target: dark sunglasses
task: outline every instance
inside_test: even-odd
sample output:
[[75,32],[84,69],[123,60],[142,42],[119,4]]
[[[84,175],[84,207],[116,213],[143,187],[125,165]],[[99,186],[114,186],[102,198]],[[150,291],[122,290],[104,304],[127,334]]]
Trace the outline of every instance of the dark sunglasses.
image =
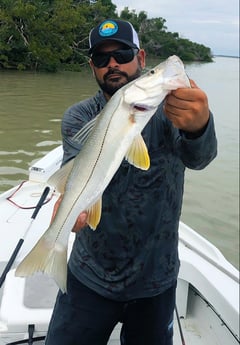
[[97,52],[92,54],[91,58],[94,65],[95,66],[99,68],[102,68],[107,66],[112,56],[115,59],[117,63],[122,64],[128,63],[133,60],[133,59],[137,54],[139,50],[137,49],[131,48],[129,49],[121,49],[109,52]]

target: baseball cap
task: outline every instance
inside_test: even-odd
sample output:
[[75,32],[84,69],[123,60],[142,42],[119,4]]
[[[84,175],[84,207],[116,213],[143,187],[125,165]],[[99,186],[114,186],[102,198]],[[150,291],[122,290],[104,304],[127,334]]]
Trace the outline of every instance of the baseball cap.
[[121,20],[113,19],[107,19],[100,23],[99,25],[92,29],[89,35],[89,55],[102,43],[108,40],[112,40],[117,41],[123,43],[132,48],[136,48],[140,49],[138,35],[134,28],[130,22]]

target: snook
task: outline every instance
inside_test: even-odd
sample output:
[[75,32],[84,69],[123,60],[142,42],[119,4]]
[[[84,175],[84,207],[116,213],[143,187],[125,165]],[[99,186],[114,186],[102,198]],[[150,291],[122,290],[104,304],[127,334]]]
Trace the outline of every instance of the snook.
[[82,149],[75,159],[67,164],[53,175],[48,182],[63,194],[63,199],[53,222],[30,252],[19,265],[16,271],[16,276],[27,276],[39,271],[47,273],[53,277],[62,291],[66,292],[67,258],[67,252],[68,238],[78,216],[82,211],[89,210],[88,223],[92,229],[96,228],[100,220],[101,214],[101,201],[102,195],[124,158],[136,167],[145,170],[149,169],[150,163],[147,148],[141,135],[143,129],[155,112],[158,106],[170,91],[182,87],[189,87],[189,81],[181,61],[178,57],[172,56],[139,78],[124,86],[115,93],[99,115],[82,129],[77,134],[73,139],[82,144]]

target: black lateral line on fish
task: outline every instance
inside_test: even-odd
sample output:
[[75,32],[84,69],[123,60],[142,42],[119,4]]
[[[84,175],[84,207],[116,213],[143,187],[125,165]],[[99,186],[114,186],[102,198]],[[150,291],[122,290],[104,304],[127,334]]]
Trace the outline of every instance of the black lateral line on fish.
[[[102,151],[105,141],[112,119],[114,115],[115,111],[114,111],[110,119],[104,135],[103,138],[102,143],[100,147],[99,153],[97,157],[96,161],[93,167],[91,174],[89,176],[78,197],[74,202],[72,205],[72,207],[69,212],[68,215],[70,214],[72,210],[80,196],[82,192],[83,192],[87,185],[95,170],[95,168],[98,162],[101,155]],[[57,235],[55,239],[55,244],[58,239],[62,230],[63,226],[64,227],[66,220],[65,221],[62,225],[62,226],[57,233]],[[67,220],[67,217],[66,218]]]

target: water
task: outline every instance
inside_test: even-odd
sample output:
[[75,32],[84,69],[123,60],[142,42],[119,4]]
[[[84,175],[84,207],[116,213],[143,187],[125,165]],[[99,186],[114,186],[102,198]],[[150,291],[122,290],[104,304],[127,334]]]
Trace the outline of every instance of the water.
[[192,171],[187,171],[186,176],[186,184],[182,217],[185,222],[192,226],[216,245],[233,264],[239,268],[239,59],[219,57],[215,59],[215,63],[196,65],[192,65],[187,68],[189,74],[208,95],[210,108],[214,112],[218,143],[218,156],[207,168],[200,172]]
[[[219,151],[218,156],[210,166],[201,171],[193,171],[187,170],[186,175],[185,191],[182,215],[182,220],[214,243],[235,266],[239,267],[239,152],[239,59],[216,57],[214,63],[200,64],[191,64],[186,67],[189,75],[208,95],[210,107],[214,114],[219,145]],[[63,112],[70,105],[93,94],[97,89],[95,80],[87,68],[82,73],[70,72],[63,72],[55,74],[9,71],[0,71],[0,193],[16,185],[21,181],[28,178],[28,169],[34,162],[61,143],[60,125]],[[153,65],[159,63],[153,61]]]

